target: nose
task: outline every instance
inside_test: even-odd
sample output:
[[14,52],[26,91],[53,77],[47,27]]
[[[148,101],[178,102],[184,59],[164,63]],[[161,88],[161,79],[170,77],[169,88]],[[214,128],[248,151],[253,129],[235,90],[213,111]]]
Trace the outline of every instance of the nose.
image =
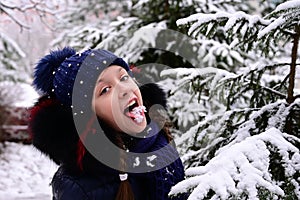
[[130,87],[128,85],[124,84],[120,84],[118,85],[119,93],[119,98],[123,98],[127,96],[130,90]]
[[126,96],[127,96],[128,93],[126,92],[120,92],[119,97],[122,98]]

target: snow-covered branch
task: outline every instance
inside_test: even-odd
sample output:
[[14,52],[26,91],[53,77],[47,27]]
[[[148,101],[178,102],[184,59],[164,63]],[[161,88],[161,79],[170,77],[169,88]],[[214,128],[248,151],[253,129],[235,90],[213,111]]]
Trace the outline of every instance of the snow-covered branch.
[[196,38],[200,37],[204,35],[210,38],[217,34],[217,30],[222,30],[226,36],[232,40],[238,39],[237,47],[244,49],[246,51],[252,50],[253,44],[260,41],[265,44],[260,48],[267,54],[273,48],[272,44],[282,44],[278,41],[282,41],[286,38],[290,37],[290,32],[293,32],[294,26],[298,24],[300,17],[300,7],[297,0],[292,0],[279,5],[275,10],[265,17],[261,17],[257,15],[251,15],[241,11],[238,11],[233,13],[221,11],[212,14],[210,13],[199,13],[177,20],[177,26],[189,26],[188,34]]
[[242,197],[245,192],[248,195],[249,199],[258,199],[259,188],[265,188],[271,192],[272,197],[280,197],[284,195],[284,191],[280,188],[280,184],[273,179],[269,171],[270,159],[271,152],[275,150],[283,159],[282,164],[286,171],[286,175],[290,177],[298,170],[300,170],[300,165],[295,165],[299,160],[300,156],[298,148],[289,142],[281,131],[275,128],[271,128],[260,134],[249,137],[242,141],[233,145],[228,148],[219,150],[214,158],[209,161],[205,166],[193,167],[186,170],[187,179],[178,184],[172,188],[170,195],[175,195],[182,192],[191,191],[191,193],[188,200],[198,199],[202,199],[208,194],[210,190],[213,191],[212,199],[228,199],[231,197]]
[[[192,37],[197,37],[201,32],[205,35],[212,32],[212,28],[216,29],[216,24],[220,25],[224,23],[224,31],[229,33],[234,34],[238,33],[245,37],[247,33],[256,31],[254,27],[258,25],[267,26],[272,21],[266,20],[256,15],[252,16],[241,11],[234,13],[220,12],[213,14],[198,13],[182,19],[177,20],[177,25],[179,26],[191,24],[189,29],[188,34],[194,36]],[[254,30],[250,31],[250,29],[254,29]]]

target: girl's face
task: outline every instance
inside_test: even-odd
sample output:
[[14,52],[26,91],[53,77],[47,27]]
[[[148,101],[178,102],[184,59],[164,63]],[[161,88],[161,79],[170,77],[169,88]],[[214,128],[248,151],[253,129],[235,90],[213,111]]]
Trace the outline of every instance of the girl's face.
[[102,120],[103,120],[111,126],[117,131],[124,132],[130,134],[136,134],[142,132],[145,128],[147,124],[146,121],[146,117],[142,111],[139,116],[139,120],[136,119],[135,115],[132,114],[132,110],[137,107],[143,106],[143,103],[140,91],[137,85],[124,68],[114,65],[105,69],[98,77],[94,91],[92,102],[92,107],[97,116]]

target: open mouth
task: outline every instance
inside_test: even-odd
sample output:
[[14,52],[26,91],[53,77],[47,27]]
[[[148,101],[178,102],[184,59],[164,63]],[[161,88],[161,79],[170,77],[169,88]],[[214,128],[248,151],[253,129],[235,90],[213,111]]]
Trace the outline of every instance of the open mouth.
[[137,99],[132,99],[125,109],[124,112],[125,115],[133,120],[138,123],[141,123],[143,121],[144,117],[144,112],[146,112],[146,110],[144,106],[140,106],[137,101]]

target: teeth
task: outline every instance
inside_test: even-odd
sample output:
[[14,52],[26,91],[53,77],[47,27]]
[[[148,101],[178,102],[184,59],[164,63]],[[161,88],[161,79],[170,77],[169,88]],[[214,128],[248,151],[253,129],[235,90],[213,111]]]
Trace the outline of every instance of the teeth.
[[133,102],[132,100],[128,106],[129,107],[135,104],[136,102],[134,99]]

